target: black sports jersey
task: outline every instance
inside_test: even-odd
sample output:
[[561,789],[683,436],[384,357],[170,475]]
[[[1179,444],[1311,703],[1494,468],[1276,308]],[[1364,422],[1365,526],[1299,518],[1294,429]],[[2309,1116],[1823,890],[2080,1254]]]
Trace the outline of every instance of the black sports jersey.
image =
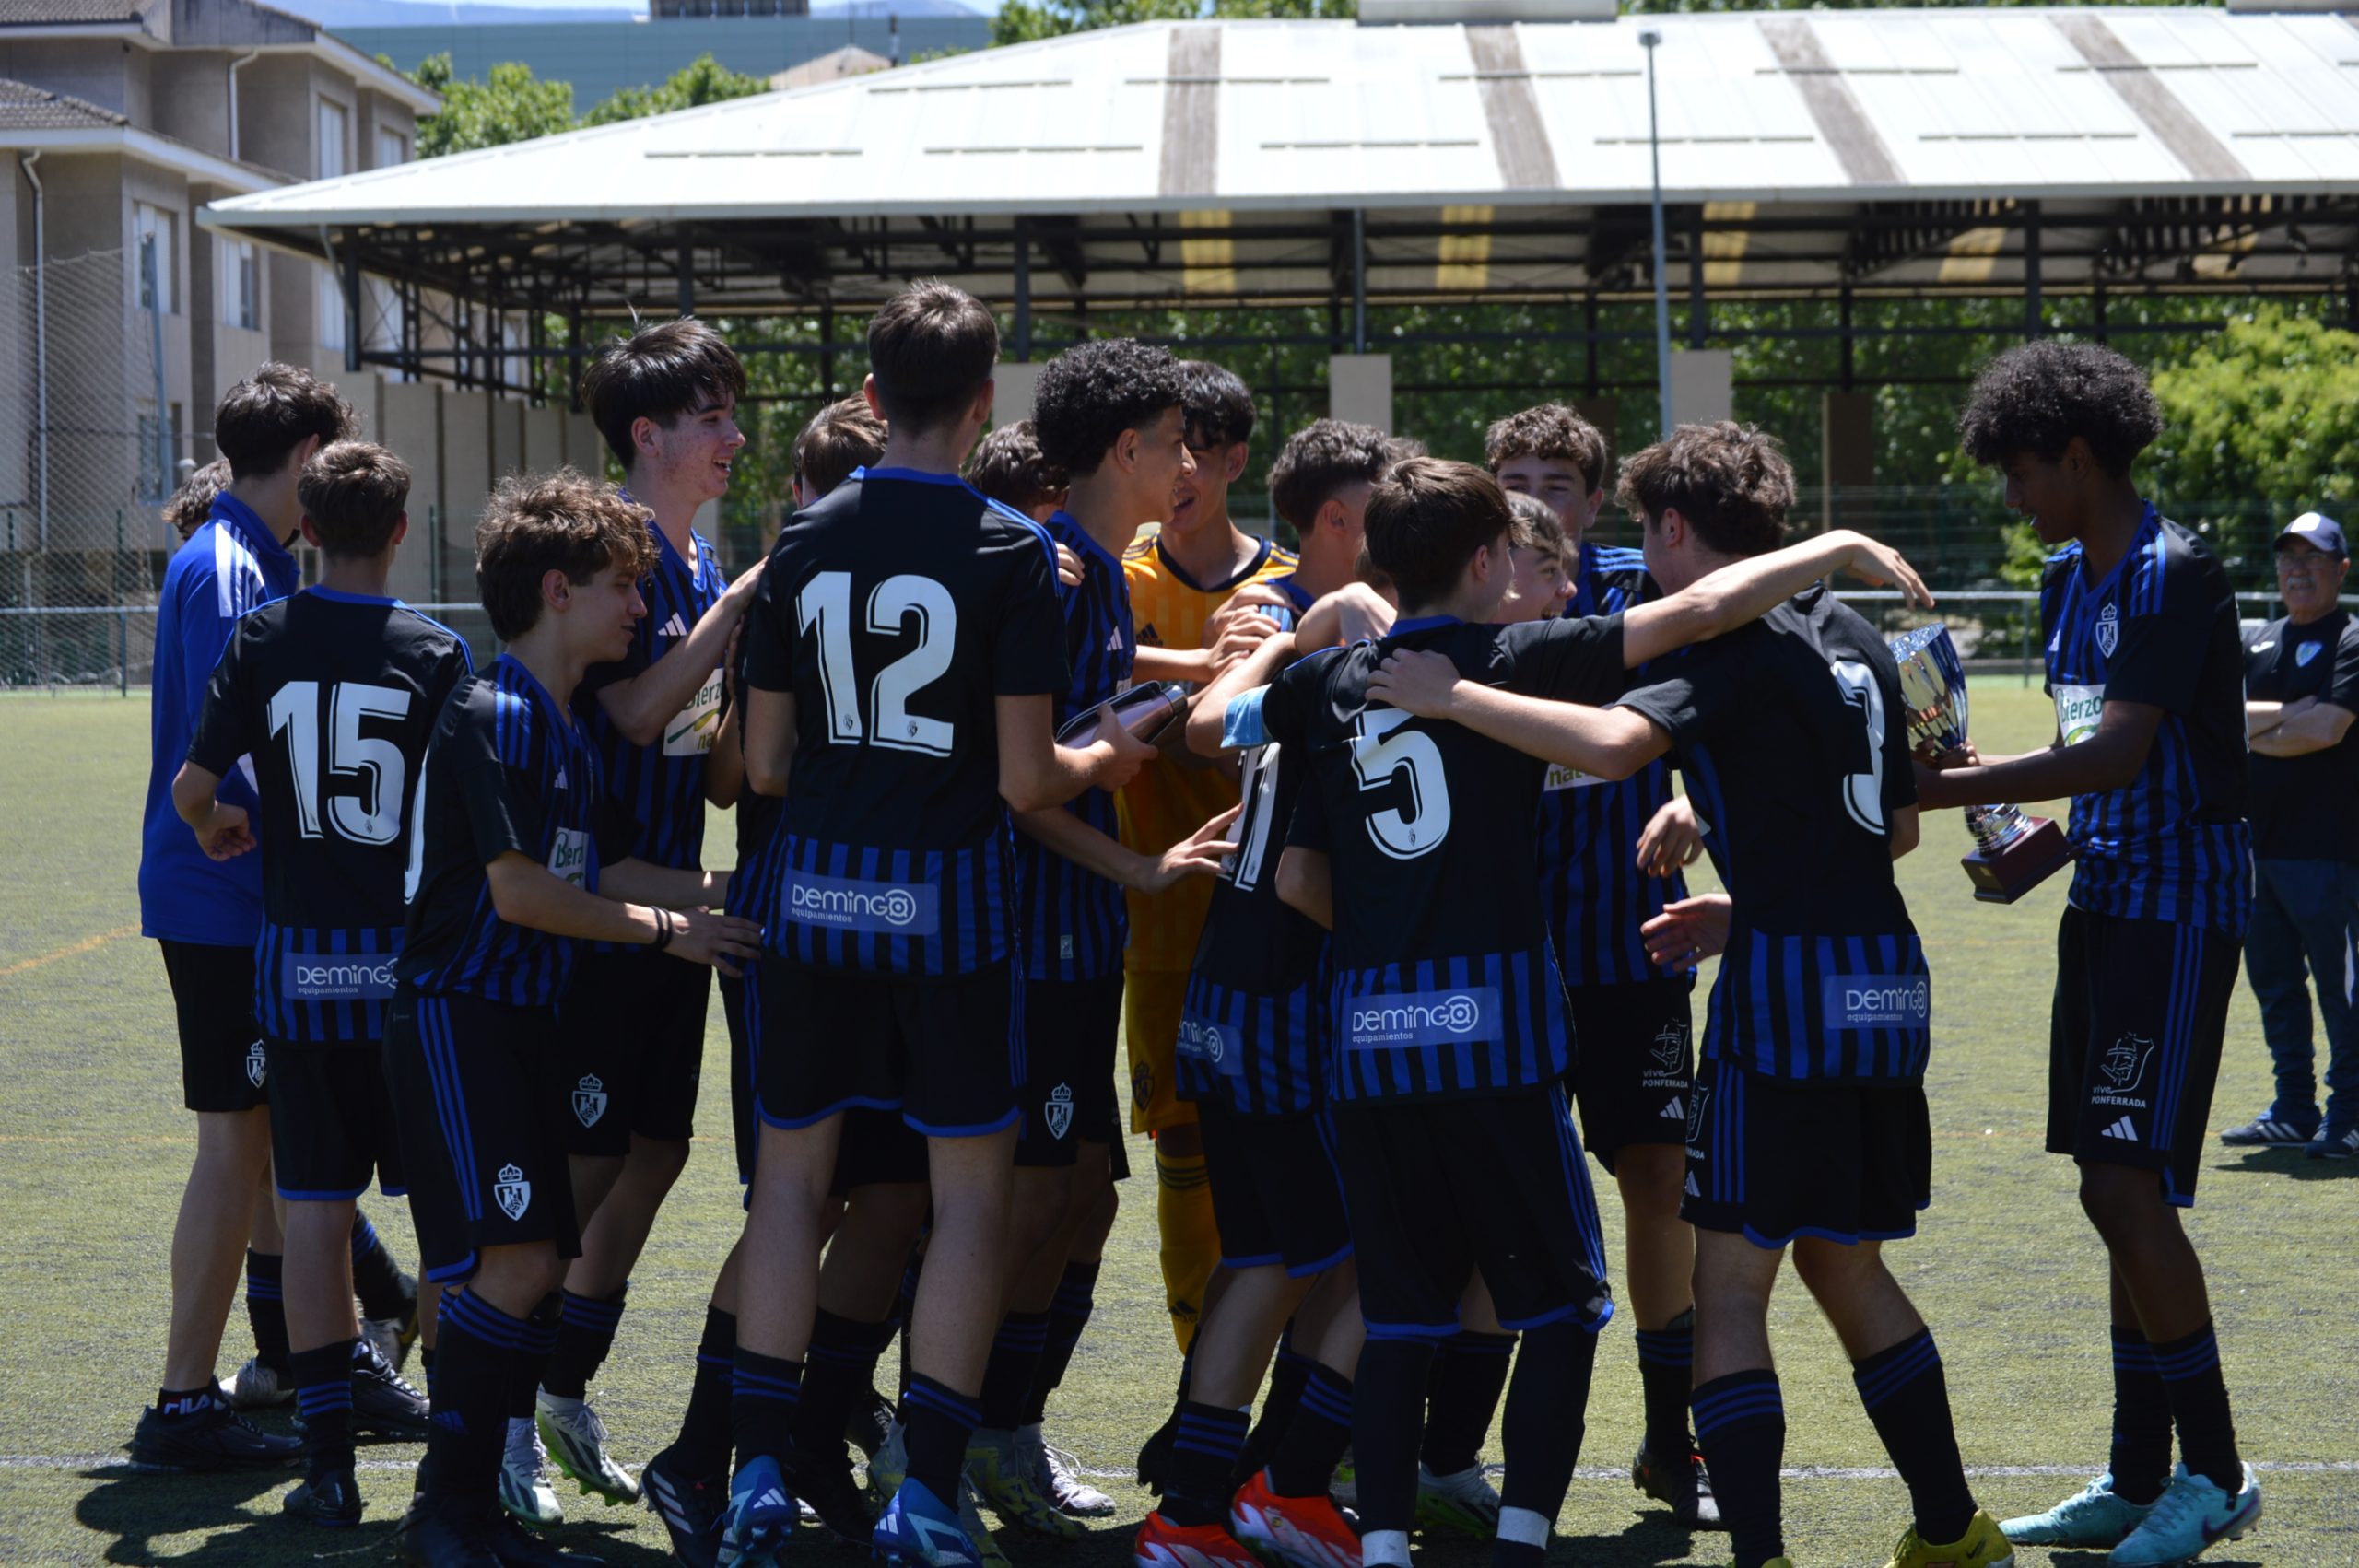
[[264,1035],[297,1044],[379,1040],[402,936],[405,849],[401,837],[436,719],[451,691],[472,672],[467,645],[457,634],[393,600],[314,588],[253,610],[235,623],[208,689],[188,751],[188,761],[224,778],[251,755],[260,798],[253,829],[263,863],[264,921],[256,948],[254,1012]]
[[[1539,814],[1539,852],[1543,890],[1559,965],[1567,985],[1618,984],[1661,979],[1672,974],[1649,960],[1639,933],[1641,925],[1686,895],[1684,878],[1648,876],[1636,866],[1637,839],[1655,813],[1672,798],[1670,767],[1659,758],[1625,781],[1605,780],[1569,767],[1551,766],[1545,774]],[[1575,617],[1621,613],[1657,595],[1639,550],[1584,544],[1567,615]]]
[[[2297,757],[2273,757],[2252,751],[2248,761],[2255,858],[2359,860],[2359,731],[2354,724],[2335,745]],[[2253,633],[2245,647],[2246,694],[2250,700],[2286,703],[2307,697],[2359,715],[2359,621],[2340,607],[2316,621],[2296,626],[2289,617],[2272,621]]]
[[[1027,978],[1045,980],[1093,980],[1121,972],[1128,923],[1123,887],[1018,834],[1015,838]],[[1053,705],[1056,726],[1131,687],[1136,644],[1127,583],[1119,557],[1106,551],[1075,519],[1059,509],[1044,526],[1050,539],[1072,549],[1082,563],[1082,582],[1069,589],[1059,583],[1065,649],[1073,681]],[[1114,794],[1090,788],[1063,807],[1112,839],[1119,835]]]
[[962,975],[1010,956],[1015,932],[1012,831],[999,790],[995,699],[1002,696],[1057,695],[1071,689],[1050,537],[1032,520],[987,499],[955,475],[864,469],[787,523],[765,568],[745,638],[749,685],[794,696],[798,733],[765,920],[771,950],[809,965],[921,977]]
[[485,868],[504,853],[524,854],[569,882],[596,892],[602,866],[628,857],[632,824],[604,802],[594,752],[574,718],[520,661],[504,653],[486,672],[459,685],[440,710],[412,811],[406,889],[407,926],[396,978],[426,994],[464,994],[508,1005],[552,1007],[564,989],[579,942],[504,921],[493,905]]
[[1648,683],[1621,700],[1671,734],[1691,794],[1714,830],[1705,840],[1734,905],[1731,933],[1709,1005],[1705,1053],[1779,1079],[1907,1082],[1922,1077],[1929,1049],[1930,981],[1918,938],[1894,879],[1890,845],[1895,812],[1917,802],[1895,659],[1872,626],[1816,587],[1741,629],[1651,663]]
[[[1276,872],[1307,770],[1297,753],[1273,741],[1242,751],[1241,811],[1231,830],[1239,849],[1222,863],[1191,973],[1178,1040],[1175,1083],[1182,1099],[1221,1098],[1245,1115],[1288,1115],[1316,1108],[1325,1102],[1328,933],[1276,895]],[[1257,722],[1250,696],[1232,705],[1247,726]]]
[[2123,788],[2072,798],[2069,834],[2077,858],[2070,901],[2095,913],[2202,925],[2241,937],[2249,916],[2250,892],[2242,645],[2233,591],[2218,559],[2192,532],[2161,517],[2151,504],[2127,554],[2102,582],[2090,582],[2077,540],[2049,557],[2040,589],[2048,689],[2057,707],[2060,740],[2068,746],[2095,734],[2107,699],[2151,704],[2165,713],[2138,776]]
[[1619,615],[1511,626],[1469,626],[1446,615],[1399,621],[1383,639],[1321,652],[1296,664],[1265,690],[1259,710],[1263,731],[1308,766],[1303,787],[1324,823],[1333,878],[1332,1094],[1344,1100],[1497,1093],[1550,1082],[1567,1069],[1569,1033],[1562,985],[1547,935],[1530,832],[1545,764],[1448,721],[1422,720],[1365,697],[1370,673],[1395,649],[1428,649],[1447,655],[1467,677],[1533,696],[1594,703],[1611,699],[1625,685]]

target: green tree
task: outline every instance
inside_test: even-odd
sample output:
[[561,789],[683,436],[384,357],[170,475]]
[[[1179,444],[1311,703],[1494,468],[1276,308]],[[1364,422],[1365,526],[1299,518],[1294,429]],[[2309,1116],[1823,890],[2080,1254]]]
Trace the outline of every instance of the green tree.
[[658,87],[622,88],[591,109],[581,121],[586,125],[604,124],[672,111],[761,93],[769,88],[766,78],[730,70],[706,53]]
[[427,57],[411,75],[413,80],[443,97],[443,109],[417,123],[417,151],[421,159],[522,141],[573,129],[572,89],[568,82],[537,80],[527,64],[506,62],[493,66],[487,81],[455,79],[448,53]]

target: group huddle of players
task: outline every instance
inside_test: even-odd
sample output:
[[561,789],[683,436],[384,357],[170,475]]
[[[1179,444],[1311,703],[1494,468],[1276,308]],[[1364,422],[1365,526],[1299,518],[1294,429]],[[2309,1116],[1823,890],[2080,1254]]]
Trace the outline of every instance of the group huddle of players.
[[[1140,1453],[1139,1568],[1405,1568],[1414,1529],[1491,1539],[1497,1568],[1538,1568],[1579,1457],[1599,1332],[1617,1310],[1585,1154],[1616,1180],[1646,1411],[1634,1482],[1688,1527],[1728,1531],[1736,1568],[1779,1564],[1783,1410],[1766,1307],[1787,1253],[1854,1363],[1859,1394],[1913,1503],[1896,1568],[2000,1568],[2021,1543],[2105,1548],[2123,1568],[2178,1562],[2253,1526],[2260,1493],[2237,1451],[2200,1265],[2183,1232],[2248,904],[2240,664],[2233,596],[2211,553],[2139,497],[2128,472],[2159,419],[2136,368],[2101,348],[2035,344],[1986,369],[1959,427],[2052,547],[2042,605],[2058,743],[2017,759],[1913,751],[1894,655],[1823,580],[1844,569],[1931,603],[1905,560],[1856,532],[1785,541],[1793,475],[1773,439],[1737,424],[1689,426],[1621,462],[1615,489],[1642,549],[1586,539],[1606,498],[1606,442],[1569,408],[1543,404],[1491,427],[1485,467],[1435,460],[1374,428],[1322,418],[1284,441],[1267,480],[1292,552],[1234,524],[1255,407],[1234,374],[1128,339],[1086,340],[1044,367],[1031,419],[990,433],[997,331],[974,298],[926,283],[875,313],[864,393],[821,411],[797,442],[794,508],[767,561],[729,582],[692,519],[728,487],[743,367],[702,322],[649,325],[600,356],[581,392],[627,484],[561,471],[502,483],[476,531],[476,583],[503,653],[476,672],[461,638],[388,596],[409,475],[306,373],[265,366],[216,415],[228,481],[167,578],[158,663],[158,769],[142,881],[180,1012],[190,1107],[263,1142],[279,1204],[256,1209],[246,1292],[260,1353],[226,1389],[210,1374],[231,1280],[192,1262],[162,1392],[133,1452],[182,1468],[304,1464],[286,1507],[325,1526],[357,1523],[356,1435],[426,1437],[400,1552],[434,1568],[568,1562],[547,1460],[593,1493],[651,1503],[685,1563],[770,1564],[802,1525],[925,1568],[1005,1562],[976,1505],[1021,1532],[1069,1540],[1115,1508],[1042,1428],[1086,1325],[1123,1164],[1114,1054],[1127,1042],[1132,1130],[1154,1134],[1163,1275],[1184,1359],[1171,1416]],[[1930,1203],[1931,975],[1892,870],[1927,807],[2069,796],[2078,868],[2060,939],[2048,1146],[2079,1161],[2082,1199],[2109,1254],[2117,1410],[2107,1473],[2046,1514],[1999,1524],[1967,1486],[1934,1340],[1879,1255]],[[745,1225],[717,1275],[679,1436],[631,1475],[588,1400],[655,1215],[688,1155],[711,971],[721,972]],[[426,1282],[413,1300],[354,1205],[370,1180],[411,1200]],[[735,808],[736,871],[702,870],[707,803]],[[1163,682],[1185,708],[1156,731],[1116,697]],[[1694,965],[1718,955],[1699,1065],[1690,1039]],[[233,1411],[293,1398],[301,1436],[267,1434]],[[1689,897],[1679,871],[1708,850],[1727,892]],[[259,891],[252,950],[233,930],[240,876]],[[297,532],[323,553],[321,581],[294,592]],[[1507,1462],[1496,1486],[1478,1458],[1496,1414]],[[898,1332],[898,1398],[874,1383]],[[397,1370],[420,1339],[427,1391]]]

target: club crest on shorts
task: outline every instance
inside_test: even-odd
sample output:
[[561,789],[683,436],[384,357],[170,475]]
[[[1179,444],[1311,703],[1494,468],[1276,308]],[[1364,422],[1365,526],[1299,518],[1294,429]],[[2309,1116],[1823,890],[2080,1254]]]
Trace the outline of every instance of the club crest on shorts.
[[2118,648],[2120,632],[2118,603],[2107,603],[2100,612],[2095,629],[2095,639],[2102,655],[2110,660]]
[[511,1163],[503,1165],[497,1174],[493,1191],[495,1199],[503,1212],[512,1221],[520,1220],[529,1207],[532,1194],[531,1184],[518,1166]]
[[2154,1047],[2154,1042],[2132,1033],[2124,1035],[2105,1054],[2099,1065],[2107,1089],[2115,1095],[2129,1094],[2141,1086]]
[[1069,1084],[1060,1083],[1050,1091],[1044,1107],[1044,1121],[1052,1138],[1062,1141],[1071,1129],[1074,1113],[1074,1094]]
[[257,1040],[251,1045],[244,1059],[244,1072],[252,1086],[258,1089],[264,1086],[266,1074],[266,1055],[264,1042]]
[[585,1074],[578,1082],[572,1095],[572,1107],[578,1120],[585,1129],[593,1126],[603,1117],[609,1102],[609,1096],[601,1080],[595,1074]]
[[1652,1053],[1654,1059],[1665,1072],[1674,1072],[1686,1065],[1688,1031],[1684,1026],[1672,1022],[1654,1039]]

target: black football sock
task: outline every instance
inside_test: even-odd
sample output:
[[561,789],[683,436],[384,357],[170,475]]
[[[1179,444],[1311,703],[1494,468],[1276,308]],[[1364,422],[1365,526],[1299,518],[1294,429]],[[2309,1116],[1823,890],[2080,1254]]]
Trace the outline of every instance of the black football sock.
[[437,1364],[437,1347],[420,1344],[418,1352],[426,1390],[430,1400],[432,1396]]
[[339,1340],[320,1348],[290,1354],[290,1368],[295,1386],[296,1406],[305,1426],[307,1479],[351,1469],[355,1461],[352,1379],[352,1364],[358,1340]]
[[1779,1475],[1786,1429],[1780,1386],[1773,1370],[1758,1369],[1730,1374],[1696,1387],[1691,1401],[1698,1444],[1711,1477],[1715,1497],[1733,1548],[1733,1568],[1756,1568],[1784,1554]]
[[981,1417],[976,1398],[959,1393],[928,1376],[912,1372],[900,1409],[904,1428],[909,1477],[923,1483],[943,1502],[956,1507],[967,1445]]
[[817,1308],[805,1360],[801,1398],[792,1437],[796,1449],[815,1454],[839,1455],[844,1452],[844,1433],[855,1398],[868,1391],[877,1360],[895,1328],[889,1321],[870,1324],[849,1318]]
[[1499,1543],[1519,1549],[1497,1555],[1502,1568],[1512,1562],[1538,1561],[1528,1553],[1544,1554],[1549,1532],[1558,1515],[1585,1437],[1585,1420],[1596,1354],[1596,1335],[1576,1322],[1566,1319],[1525,1331],[1505,1401],[1501,1437],[1507,1464],[1501,1492],[1502,1513]]
[[1862,1403],[1884,1447],[1910,1492],[1918,1535],[1928,1544],[1945,1544],[1963,1540],[1976,1513],[1976,1504],[1963,1473],[1942,1364],[1929,1329],[1918,1333],[1854,1363],[1854,1381]]
[[259,1363],[287,1377],[290,1376],[290,1352],[283,1305],[283,1256],[247,1249],[245,1303]]
[[1290,1322],[1278,1343],[1269,1380],[1269,1388],[1238,1459],[1238,1485],[1270,1462],[1282,1442],[1286,1430],[1297,1410],[1315,1361],[1296,1352],[1292,1343],[1292,1326]]
[[350,1241],[350,1252],[356,1293],[364,1316],[379,1319],[405,1320],[416,1306],[416,1295],[405,1285],[398,1265],[366,1215],[356,1209]]
[[1068,1261],[1049,1311],[1046,1342],[1023,1409],[1019,1425],[1037,1425],[1044,1420],[1047,1402],[1061,1385],[1094,1310],[1094,1290],[1101,1267],[1099,1259]]
[[514,1355],[530,1332],[525,1321],[511,1316],[467,1291],[446,1292],[441,1300],[439,1340],[440,1376],[418,1482],[420,1491],[438,1499],[475,1499],[491,1504],[505,1441]]
[[1492,1425],[1508,1382],[1516,1340],[1515,1335],[1461,1330],[1438,1346],[1427,1385],[1426,1426],[1421,1458],[1426,1469],[1436,1476],[1457,1474],[1478,1463],[1480,1451]]
[[1271,1491],[1280,1496],[1324,1496],[1329,1492],[1337,1465],[1353,1438],[1356,1403],[1355,1381],[1315,1362],[1304,1378],[1296,1411],[1287,1423],[1267,1466]]
[[2177,1431],[2183,1462],[2190,1472],[2205,1476],[2233,1498],[2243,1489],[2242,1468],[2213,1327],[2209,1321],[2192,1335],[2152,1346],[2154,1359],[2167,1397],[2172,1421]]
[[923,1238],[912,1247],[892,1309],[891,1319],[899,1331],[900,1346],[898,1376],[898,1393],[905,1397],[910,1375],[910,1327],[914,1318],[914,1305],[924,1261]]
[[535,1419],[535,1398],[560,1332],[561,1297],[554,1292],[529,1314],[510,1363],[505,1410],[510,1419]]
[[1694,1314],[1692,1307],[1660,1330],[1638,1329],[1636,1334],[1642,1386],[1645,1445],[1656,1461],[1677,1463],[1684,1459],[1689,1438],[1689,1399],[1692,1383]]
[[1011,1430],[1021,1422],[1025,1404],[1045,1351],[1048,1333],[1048,1314],[1040,1312],[1009,1312],[1004,1316],[992,1342],[985,1368],[980,1401],[982,1427],[997,1430]]
[[2115,1398],[2109,1468],[2115,1495],[2139,1506],[2154,1503],[2166,1488],[2171,1473],[2173,1409],[2171,1398],[2157,1367],[2154,1352],[2141,1328],[2115,1326],[2111,1328]]
[[792,1425],[799,1398],[803,1364],[753,1352],[741,1344],[734,1351],[733,1375],[732,1430],[740,1469],[757,1458],[766,1457],[784,1467],[792,1444]]
[[625,1305],[628,1286],[627,1281],[605,1298],[583,1296],[569,1291],[563,1293],[563,1318],[558,1328],[556,1349],[544,1374],[543,1388],[553,1395],[578,1399],[586,1398],[587,1384],[609,1355]]
[[732,1449],[732,1419],[736,1327],[736,1316],[708,1304],[703,1331],[696,1354],[691,1393],[675,1445],[697,1475],[726,1474]]
[[1231,1490],[1230,1482],[1247,1436],[1250,1419],[1245,1411],[1191,1402],[1181,1406],[1164,1494],[1157,1510],[1171,1523],[1185,1527],[1226,1524]]
[[[1362,1536],[1407,1532],[1413,1526],[1426,1392],[1436,1345],[1432,1340],[1369,1340],[1363,1350],[1353,1387],[1352,1429]],[[1307,1387],[1304,1405],[1297,1419],[1297,1426],[1313,1412],[1312,1398]],[[1395,1543],[1389,1541],[1375,1544],[1385,1550]]]

